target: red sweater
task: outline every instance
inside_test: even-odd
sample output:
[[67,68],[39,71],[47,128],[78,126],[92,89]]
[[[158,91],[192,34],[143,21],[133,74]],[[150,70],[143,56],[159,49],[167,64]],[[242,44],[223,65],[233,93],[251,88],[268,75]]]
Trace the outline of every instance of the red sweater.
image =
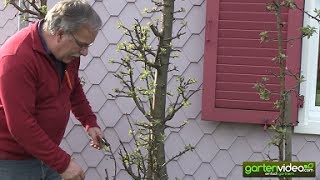
[[0,159],[15,160],[19,160],[35,158],[41,160],[60,174],[65,171],[70,161],[70,156],[63,150],[59,146],[64,134],[71,110],[84,127],[97,127],[96,119],[86,98],[78,77],[78,70],[80,62],[79,58],[74,60],[65,67],[69,75],[72,89],[68,85],[66,75],[62,81],[59,77],[54,63],[46,52],[41,42],[37,28],[37,22],[20,31],[6,41],[4,45],[0,48]]

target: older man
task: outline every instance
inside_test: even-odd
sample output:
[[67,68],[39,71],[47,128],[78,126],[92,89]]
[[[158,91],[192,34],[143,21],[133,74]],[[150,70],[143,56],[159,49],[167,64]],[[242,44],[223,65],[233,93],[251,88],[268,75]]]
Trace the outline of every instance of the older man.
[[78,77],[78,72],[81,55],[86,56],[88,52],[88,48],[94,41],[101,26],[101,19],[91,6],[84,0],[62,0],[57,3],[47,14],[44,20],[39,21],[19,31],[5,42],[0,50],[0,180],[7,180],[77,180],[84,179],[84,172],[59,145],[63,137],[71,110],[75,116],[86,129],[91,141],[92,146],[99,149],[102,133],[96,122],[96,118],[86,98]]

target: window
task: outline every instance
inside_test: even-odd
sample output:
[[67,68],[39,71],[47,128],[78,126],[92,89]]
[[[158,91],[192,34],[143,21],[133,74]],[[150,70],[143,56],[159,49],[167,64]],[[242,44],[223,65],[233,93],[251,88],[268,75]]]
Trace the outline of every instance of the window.
[[[260,43],[259,33],[266,30],[275,33],[276,27],[276,20],[274,15],[266,11],[266,3],[268,0],[263,1],[259,0],[242,1],[236,0],[209,0],[207,3],[206,36],[205,40],[203,96],[202,101],[202,119],[206,120],[217,121],[255,123],[263,124],[268,123],[273,120],[278,116],[278,111],[273,108],[273,101],[264,102],[260,100],[256,90],[253,87],[255,83],[263,77],[270,76],[270,72],[276,72],[280,70],[271,60],[277,53],[277,47],[276,43]],[[300,34],[299,31],[302,24],[302,13],[295,11],[288,11],[283,13],[284,27],[284,37],[295,37]],[[284,46],[289,57],[287,67],[296,72],[300,71],[301,41],[293,41]],[[292,118],[294,122],[297,118],[297,95],[292,95]],[[279,88],[278,80],[275,78],[270,81],[269,87],[275,90]],[[293,78],[288,78],[286,84],[289,88],[296,82]],[[302,6],[304,0],[296,0],[296,3]]]
[[[295,132],[299,133],[316,134],[320,134],[320,76],[319,69],[320,65],[319,60],[319,23],[305,15],[303,24],[305,26],[309,25],[317,28],[317,33],[309,39],[305,38],[302,43],[301,73],[305,77],[305,81],[300,85],[300,95],[304,95],[304,104],[303,108],[299,109],[298,115],[299,123],[297,127],[295,127]],[[320,1],[305,1],[305,11],[309,12],[310,14],[314,14],[313,10],[317,8],[318,10],[320,7]]]

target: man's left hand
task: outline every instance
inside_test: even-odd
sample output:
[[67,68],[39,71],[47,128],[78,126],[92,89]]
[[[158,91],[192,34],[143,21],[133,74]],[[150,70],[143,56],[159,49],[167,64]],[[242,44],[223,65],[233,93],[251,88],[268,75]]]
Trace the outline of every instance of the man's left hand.
[[99,150],[100,150],[102,146],[102,142],[101,139],[103,138],[103,134],[100,128],[96,127],[92,127],[88,129],[87,132],[91,139],[90,145],[95,148]]

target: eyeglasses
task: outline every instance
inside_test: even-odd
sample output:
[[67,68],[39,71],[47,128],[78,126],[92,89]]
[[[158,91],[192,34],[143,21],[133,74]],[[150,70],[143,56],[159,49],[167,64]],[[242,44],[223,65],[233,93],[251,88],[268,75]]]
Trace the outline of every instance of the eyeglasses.
[[75,37],[73,33],[70,33],[78,46],[82,49],[87,48],[91,46],[92,46],[93,43],[89,44],[81,42]]

